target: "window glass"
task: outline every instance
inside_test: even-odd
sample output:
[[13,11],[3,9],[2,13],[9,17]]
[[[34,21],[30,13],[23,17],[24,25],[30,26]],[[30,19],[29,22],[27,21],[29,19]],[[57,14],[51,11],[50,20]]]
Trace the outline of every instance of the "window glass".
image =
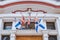
[[53,22],[49,22],[45,23],[47,24],[47,29],[51,29],[54,30],[55,28],[55,23]]
[[26,24],[28,23],[26,21],[25,28],[28,29],[34,29],[35,27],[35,22],[30,22],[30,25]]
[[47,39],[52,40],[57,40],[57,36],[55,35],[49,35],[49,38]]
[[8,29],[7,30],[12,28],[12,22],[4,22],[4,29]]

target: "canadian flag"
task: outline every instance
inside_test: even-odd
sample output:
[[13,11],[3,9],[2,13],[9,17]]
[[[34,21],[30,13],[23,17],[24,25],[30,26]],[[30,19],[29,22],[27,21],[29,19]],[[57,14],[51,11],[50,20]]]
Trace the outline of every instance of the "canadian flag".
[[23,15],[21,19],[22,23],[22,25],[23,27],[25,23],[25,19]]
[[26,24],[30,25],[31,16],[29,16],[28,19],[28,23]]

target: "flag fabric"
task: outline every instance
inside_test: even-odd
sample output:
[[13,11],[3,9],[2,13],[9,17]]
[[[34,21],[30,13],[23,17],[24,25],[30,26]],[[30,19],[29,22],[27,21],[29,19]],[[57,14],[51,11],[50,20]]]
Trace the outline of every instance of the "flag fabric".
[[46,28],[44,22],[43,24],[43,19],[39,19],[39,21],[36,21],[35,24],[35,29],[37,33],[39,30],[45,30]]
[[35,25],[35,29],[37,33],[38,31],[38,22],[36,20]]
[[41,30],[46,30],[46,27],[44,23],[42,18],[38,20],[40,21],[38,26],[39,26]]
[[23,15],[21,19],[22,25],[21,29],[24,30],[25,28],[25,22],[26,24],[25,17]]
[[38,31],[38,18],[37,17],[34,19],[35,23],[35,29],[37,33]]
[[21,21],[22,21],[22,25],[23,27],[25,23],[25,19],[23,15]]
[[21,22],[20,21],[16,21],[15,24],[16,29],[21,29]]
[[30,17],[31,18],[29,15],[28,19],[28,23],[26,24],[30,25],[30,19],[31,21]]
[[28,16],[27,26],[28,30],[30,28],[30,24],[31,18],[32,17]]

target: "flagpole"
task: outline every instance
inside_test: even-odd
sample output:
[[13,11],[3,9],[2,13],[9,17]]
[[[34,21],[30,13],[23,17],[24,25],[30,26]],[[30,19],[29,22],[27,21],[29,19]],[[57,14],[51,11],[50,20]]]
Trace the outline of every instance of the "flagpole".
[[16,23],[16,16],[14,20],[15,20]]
[[36,15],[34,19],[35,22],[38,20],[37,13],[36,14]]
[[30,28],[30,24],[31,18],[31,9],[29,9],[28,13],[29,15],[28,16],[27,27],[28,28]]
[[31,9],[29,9],[29,10],[28,13],[29,11],[29,16],[31,16]]
[[29,9],[29,12],[28,10],[30,21],[31,19],[31,9]]

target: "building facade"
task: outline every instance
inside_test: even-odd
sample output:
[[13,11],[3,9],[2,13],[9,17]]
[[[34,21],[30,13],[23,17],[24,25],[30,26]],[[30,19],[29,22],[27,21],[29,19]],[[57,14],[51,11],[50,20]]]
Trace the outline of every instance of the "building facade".
[[[60,4],[57,2],[52,1],[48,0],[50,1],[42,0],[43,1],[36,0],[38,1],[34,0],[23,0],[25,1],[21,0],[11,0],[9,1],[8,0],[0,2],[0,40],[60,40],[60,5],[59,7]],[[39,30],[39,32],[36,32],[35,28],[35,24],[34,19],[36,16],[38,19],[41,18],[43,19],[43,22],[46,27],[46,30]],[[16,29],[14,23],[15,25],[15,21],[19,21],[17,19],[21,20],[23,14],[24,18],[25,16],[25,20],[26,22],[24,26],[25,26],[25,29],[23,30]],[[31,23],[29,28],[27,28],[27,24],[28,16],[31,16],[31,21],[30,19],[31,22],[29,23]]]

